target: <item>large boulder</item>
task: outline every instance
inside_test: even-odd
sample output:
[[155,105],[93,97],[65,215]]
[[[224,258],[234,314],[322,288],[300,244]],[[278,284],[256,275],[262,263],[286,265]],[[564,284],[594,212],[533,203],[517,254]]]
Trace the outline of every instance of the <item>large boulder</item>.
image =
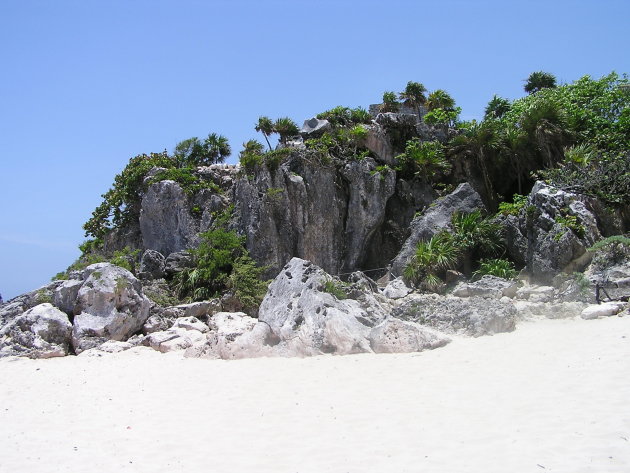
[[521,266],[525,266],[534,280],[543,283],[549,283],[558,272],[570,273],[583,270],[591,260],[592,255],[586,251],[594,242],[601,238],[598,222],[589,199],[584,196],[564,191],[539,181],[534,185],[525,206],[517,216],[506,216],[503,222],[506,229],[508,255]]
[[439,332],[416,323],[390,317],[372,329],[369,335],[370,344],[372,349],[375,353],[402,353],[417,352],[429,349],[433,349],[444,346],[452,340]]
[[0,328],[29,309],[44,303],[53,303],[55,290],[65,282],[59,280],[52,282],[37,289],[18,296],[8,301],[0,306]]
[[300,131],[301,136],[306,139],[316,138],[331,130],[332,127],[329,121],[324,119],[324,120],[313,117],[313,118],[304,121],[303,125]]
[[77,353],[100,344],[108,340],[124,341],[136,332],[140,330],[148,317],[151,305],[151,301],[143,294],[141,283],[129,271],[109,263],[98,263],[88,267],[86,280],[78,291],[74,312],[72,339],[73,345]]
[[426,210],[421,214],[415,217],[411,223],[411,234],[404,243],[401,250],[392,262],[392,273],[396,276],[401,276],[405,267],[411,259],[419,242],[428,240],[440,231],[450,226],[452,214],[456,212],[468,213],[485,208],[480,195],[467,183],[462,183],[452,193],[436,201]]
[[[220,312],[213,315],[209,321],[210,331],[208,335],[208,346],[201,356],[217,357],[223,359],[235,359],[268,356],[276,356],[284,354],[278,349],[278,339],[273,336],[268,325],[241,312]],[[191,350],[186,354],[191,356]]]
[[479,336],[511,331],[515,329],[517,313],[513,303],[503,300],[486,299],[479,297],[471,297],[464,299],[452,296],[422,295],[411,295],[409,299],[394,310],[393,315],[401,319],[411,321],[434,328],[445,333],[473,336]]
[[140,263],[139,272],[139,277],[143,279],[157,279],[164,278],[165,274],[165,263],[166,265],[165,257],[159,251],[148,249],[143,253]]
[[454,288],[452,294],[458,297],[470,297],[474,296],[498,299],[505,297],[513,298],[516,294],[519,286],[518,282],[514,280],[510,280],[490,275],[485,275],[477,281],[469,282],[462,282]]
[[190,349],[194,349],[200,352],[208,344],[207,335],[209,329],[207,325],[193,317],[186,317],[176,320],[172,327],[167,330],[150,333],[143,339],[142,344],[164,353],[175,351],[184,351]]
[[46,358],[64,356],[68,354],[71,338],[72,326],[67,315],[49,303],[43,303],[32,308],[13,319],[0,330],[0,357],[13,355],[26,356],[33,358]]

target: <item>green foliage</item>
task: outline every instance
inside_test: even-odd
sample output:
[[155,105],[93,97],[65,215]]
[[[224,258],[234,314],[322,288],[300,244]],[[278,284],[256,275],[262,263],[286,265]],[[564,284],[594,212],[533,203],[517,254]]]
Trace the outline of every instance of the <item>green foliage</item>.
[[499,251],[502,247],[502,233],[503,229],[501,225],[490,218],[484,218],[482,214],[478,209],[469,213],[456,212],[452,215],[451,222],[453,229],[454,238],[458,246],[463,251],[478,251],[485,254],[493,254]]
[[118,227],[133,219],[138,218],[141,197],[144,187],[143,180],[147,173],[154,167],[163,167],[168,168],[173,167],[174,163],[166,153],[153,153],[149,155],[144,154],[132,158],[122,172],[115,177],[113,187],[102,196],[104,200],[94,211],[91,218],[84,225],[85,234],[101,240],[113,227]]
[[367,124],[371,123],[372,119],[371,115],[364,109],[360,107],[352,109],[348,107],[338,106],[317,115],[316,117],[321,120],[328,120],[333,127],[349,127],[360,124]]
[[233,290],[236,297],[246,309],[253,309],[259,306],[265,296],[269,282],[261,279],[262,275],[266,268],[257,266],[254,260],[246,253],[234,260],[231,273],[228,278],[227,287]]
[[262,133],[268,145],[270,152],[272,148],[270,143],[268,137],[275,132],[274,127],[273,121],[269,117],[265,116],[260,116],[255,126],[255,130]]
[[402,100],[404,105],[414,108],[418,111],[419,116],[419,107],[425,103],[427,99],[425,95],[427,91],[426,87],[422,84],[417,82],[409,81],[406,86],[405,90],[399,94],[399,98]]
[[334,279],[328,279],[324,282],[323,291],[328,293],[332,295],[336,298],[340,300],[346,299],[347,295],[345,291],[346,285],[342,282],[338,280]]
[[114,252],[112,258],[108,260],[113,264],[123,268],[135,274],[136,272],[136,266],[139,261],[141,249],[132,250],[130,247],[126,247],[122,250],[118,250]]
[[306,147],[310,154],[318,157],[318,159],[324,163],[328,162],[331,158],[336,158],[342,160],[349,160],[362,159],[370,153],[364,146],[368,131],[363,125],[359,124],[349,128],[335,128],[329,133],[324,133],[321,137],[307,140],[305,143]]
[[525,92],[532,94],[537,92],[545,88],[552,88],[556,87],[556,77],[552,74],[541,71],[537,71],[530,74],[526,81],[524,88]]
[[445,111],[451,111],[455,110],[455,101],[445,90],[441,89],[437,89],[429,94],[426,100],[426,105],[429,112],[433,111],[437,109],[441,109]]
[[484,119],[500,119],[506,113],[510,110],[511,104],[509,100],[498,96],[497,97],[496,93],[486,106],[484,114]]
[[556,222],[566,228],[574,232],[578,237],[583,238],[585,234],[585,228],[580,222],[577,216],[573,215],[558,215],[555,219]]
[[491,275],[507,279],[513,279],[517,274],[514,264],[510,261],[505,259],[482,259],[479,263],[479,269],[473,273],[474,278],[479,278],[485,275]]
[[279,196],[285,190],[282,188],[269,188],[266,190],[266,194],[269,198],[273,199]]
[[253,173],[259,166],[263,164],[264,147],[261,143],[255,140],[250,140],[243,144],[244,149],[240,153],[239,161],[242,168],[247,174]]
[[281,148],[265,153],[263,157],[265,163],[269,170],[273,172],[278,169],[281,163],[285,161],[291,155],[292,151],[290,148]]
[[166,180],[172,180],[178,183],[187,195],[193,195],[202,190],[203,189],[210,189],[217,193],[221,192],[220,188],[213,182],[204,180],[196,173],[196,169],[191,167],[185,167],[181,168],[170,168],[159,171],[149,181],[150,184]]
[[444,231],[435,235],[428,241],[422,241],[418,243],[416,250],[410,262],[404,269],[404,278],[411,283],[429,290],[436,290],[442,283],[441,275],[447,270],[457,266],[462,251],[450,233]]
[[588,295],[590,291],[590,282],[588,278],[582,273],[578,272],[573,272],[572,275],[574,282],[578,289],[579,294],[584,297]]
[[391,91],[387,91],[383,93],[382,99],[382,103],[379,111],[386,113],[387,112],[398,112],[400,104],[398,101],[396,93]]
[[461,112],[461,107],[456,107],[455,109],[449,110],[441,108],[436,108],[431,110],[424,115],[423,120],[429,125],[435,126],[450,127],[454,127]]
[[280,135],[280,143],[286,144],[287,138],[295,136],[299,134],[299,128],[294,121],[287,117],[283,117],[277,119],[274,123],[273,127],[274,131]]
[[511,215],[517,216],[525,206],[527,202],[527,196],[517,194],[513,194],[513,202],[500,202],[498,213],[506,216]]
[[177,144],[174,151],[174,158],[178,167],[183,167],[206,166],[217,163],[222,163],[231,153],[231,148],[226,137],[211,132],[203,142],[196,137],[189,138]]
[[439,141],[420,141],[417,137],[407,142],[404,153],[395,157],[397,163],[396,168],[404,177],[419,176],[428,179],[432,179],[437,173],[448,173],[452,167],[446,158],[444,146]]

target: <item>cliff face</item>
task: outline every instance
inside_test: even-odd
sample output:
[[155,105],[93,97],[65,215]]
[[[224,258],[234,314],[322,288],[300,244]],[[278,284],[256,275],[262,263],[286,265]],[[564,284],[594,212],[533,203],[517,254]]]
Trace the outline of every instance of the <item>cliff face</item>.
[[433,200],[433,193],[428,186],[418,182],[411,184],[397,182],[395,171],[378,169],[376,161],[370,158],[349,162],[339,168],[310,163],[297,152],[276,170],[262,169],[252,177],[243,177],[236,182],[233,197],[240,230],[247,237],[247,247],[258,262],[269,267],[269,274],[274,276],[291,257],[299,257],[313,262],[332,274],[348,273],[360,269],[366,270],[383,267],[399,249],[409,222],[417,209]]

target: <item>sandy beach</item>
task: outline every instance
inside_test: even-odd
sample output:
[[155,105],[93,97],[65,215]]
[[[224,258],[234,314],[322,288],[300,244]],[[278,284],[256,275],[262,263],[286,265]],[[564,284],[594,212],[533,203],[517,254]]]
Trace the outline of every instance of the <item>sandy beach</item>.
[[457,338],[445,348],[415,354],[383,355],[322,356],[304,359],[254,359],[235,361],[185,359],[173,354],[164,355],[145,348],[102,357],[70,357],[48,360],[0,359],[0,471],[13,472],[305,472],[630,472],[630,316],[594,320],[541,320],[521,322],[515,332],[479,338]]

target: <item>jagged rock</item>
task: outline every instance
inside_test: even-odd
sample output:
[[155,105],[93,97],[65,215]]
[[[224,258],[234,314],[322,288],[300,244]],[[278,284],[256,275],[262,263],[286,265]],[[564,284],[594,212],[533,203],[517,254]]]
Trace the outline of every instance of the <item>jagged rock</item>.
[[186,356],[192,356],[216,357],[223,359],[234,359],[267,356],[275,356],[282,353],[276,349],[278,340],[272,336],[269,326],[241,312],[220,312],[212,316],[209,323],[211,331],[208,337],[209,345],[201,354],[194,350],[187,351]]
[[171,180],[164,180],[150,185],[142,200],[139,221],[142,237],[142,248],[155,250],[165,255],[184,250],[193,246],[198,242],[199,225],[190,212],[188,198],[179,184]]
[[328,120],[321,120],[314,117],[305,121],[300,132],[303,138],[307,139],[316,138],[331,130],[332,126]]
[[182,304],[165,308],[163,312],[163,316],[171,318],[192,317],[204,319],[214,314],[223,310],[221,300],[217,299],[211,299],[211,300]]
[[[348,282],[350,285],[350,291],[355,292],[357,299],[362,294],[368,292],[378,292],[378,286],[376,282],[364,273],[360,271],[355,271],[348,276]],[[352,298],[356,298],[351,295],[350,296]]]
[[406,296],[412,292],[412,289],[407,286],[402,278],[397,278],[388,283],[386,287],[383,289],[382,294],[386,297],[390,299],[400,299]]
[[183,351],[191,348],[200,351],[209,343],[206,334],[208,331],[208,326],[197,319],[192,318],[180,319],[175,322],[174,326],[167,330],[148,334],[143,340],[143,344],[163,353],[174,351]]
[[521,300],[527,300],[531,302],[551,302],[555,297],[556,291],[554,287],[550,286],[526,285],[517,290],[516,293],[515,298]]
[[412,295],[409,300],[393,311],[393,315],[401,319],[415,322],[432,327],[442,332],[478,336],[511,331],[515,329],[516,315],[516,309],[512,303],[501,300],[486,299],[478,297],[472,297],[464,299],[452,296],[422,295]]
[[[507,253],[519,266],[526,266],[535,280],[547,284],[559,271],[570,273],[583,270],[589,263],[592,255],[585,250],[602,237],[597,224],[597,220],[586,197],[560,190],[539,181],[533,187],[525,207],[518,216],[511,216],[503,219],[507,237]],[[579,230],[573,229],[561,222],[567,218],[576,220]]]
[[372,349],[375,353],[400,353],[419,352],[428,349],[434,349],[448,344],[451,340],[443,334],[431,329],[418,324],[390,317],[372,329],[369,335],[370,344]]
[[463,282],[457,285],[452,292],[452,295],[459,297],[470,297],[475,296],[487,298],[501,299],[503,297],[513,298],[516,294],[519,285],[517,281],[512,280],[508,280],[498,277],[490,275],[484,275],[480,280],[472,282]]
[[46,358],[64,356],[68,354],[71,336],[72,326],[66,314],[48,303],[43,303],[32,308],[13,319],[0,330],[0,357],[16,355],[34,358]]
[[572,302],[547,303],[541,302],[516,301],[514,303],[519,319],[526,319],[534,317],[543,317],[551,319],[556,319],[573,318],[580,314],[586,306],[586,303],[576,301]]
[[53,290],[53,304],[67,314],[73,314],[76,301],[79,291],[84,282],[83,280],[73,279],[65,281]]
[[235,185],[234,198],[240,233],[246,236],[246,245],[252,256],[259,264],[269,267],[265,277],[274,277],[292,256],[302,257],[313,261],[332,274],[351,272],[364,265],[381,264],[367,261],[368,248],[384,222],[386,205],[395,188],[395,172],[376,171],[376,162],[370,158],[347,163],[340,172],[331,167],[323,167],[304,159],[296,151],[274,173],[265,168],[256,173],[253,180],[242,178]]
[[387,133],[381,125],[374,124],[366,127],[368,131],[366,137],[364,145],[369,150],[375,155],[378,161],[391,166],[395,165],[394,154],[394,150]]
[[27,310],[44,303],[52,303],[55,289],[65,282],[62,280],[52,282],[37,289],[18,296],[8,301],[0,307],[0,328],[13,319],[17,317]]
[[608,302],[596,305],[591,305],[582,310],[581,315],[580,313],[581,318],[588,320],[595,319],[599,317],[605,317],[615,315],[622,311],[626,305],[625,303],[613,302]]
[[273,335],[286,349],[286,354],[306,356],[328,353],[342,354],[368,352],[372,351],[368,339],[371,328],[385,318],[385,311],[373,306],[371,314],[361,308],[358,302],[353,300],[339,300],[331,294],[324,292],[325,282],[331,279],[322,269],[310,262],[294,257],[282,270],[276,279],[272,282],[259,310],[259,320],[268,325]]
[[165,271],[167,275],[171,276],[188,268],[193,266],[193,258],[191,254],[186,251],[179,252],[175,252],[168,255],[165,262]]
[[174,322],[174,320],[170,318],[165,317],[158,315],[151,315],[146,321],[143,325],[141,330],[144,335],[160,331],[164,331],[170,328]]
[[89,275],[79,290],[74,311],[75,315],[72,336],[72,343],[77,353],[89,348],[99,345],[108,340],[124,341],[134,333],[140,330],[148,317],[151,302],[142,292],[142,285],[129,271],[109,263],[99,263],[87,267]]
[[139,277],[142,279],[157,279],[164,278],[165,274],[165,267],[166,261],[164,255],[157,251],[149,249],[143,253],[140,264],[139,271]]
[[454,212],[469,213],[478,209],[484,209],[484,205],[478,193],[467,183],[462,183],[452,193],[436,201],[426,210],[411,221],[411,234],[392,263],[392,273],[397,276],[401,276],[405,267],[409,262],[413,255],[417,246],[420,241],[428,240],[438,232],[450,226],[451,218]]

